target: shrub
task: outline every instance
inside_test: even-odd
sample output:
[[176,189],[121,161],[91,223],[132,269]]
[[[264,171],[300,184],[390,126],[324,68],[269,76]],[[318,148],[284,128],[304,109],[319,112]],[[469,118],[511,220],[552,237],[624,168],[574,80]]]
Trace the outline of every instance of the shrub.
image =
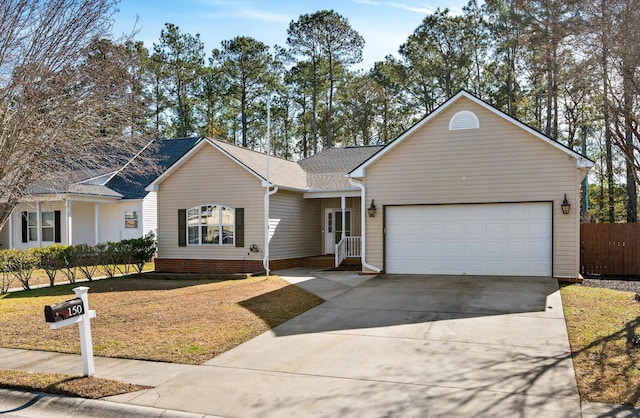
[[39,252],[39,267],[45,271],[49,279],[50,286],[54,286],[55,279],[57,271],[65,267],[65,261],[64,256],[69,246],[57,244],[35,250]]
[[118,265],[122,258],[119,250],[120,246],[119,243],[113,242],[107,242],[107,243],[99,245],[101,252],[100,262],[103,272],[110,278],[115,277],[118,272],[122,272]]
[[100,263],[100,251],[98,246],[90,246],[86,244],[78,244],[74,249],[76,263],[78,268],[87,280],[92,281],[94,275],[97,270]]
[[67,246],[61,253],[63,267],[60,269],[66,277],[70,283],[76,283],[77,271],[78,253],[75,246]]
[[25,251],[17,249],[13,249],[5,250],[5,253],[7,265],[13,275],[21,284],[25,290],[30,290],[30,285],[29,283],[34,271],[39,265],[39,249],[31,248]]
[[137,273],[141,274],[145,264],[153,259],[156,251],[156,243],[153,234],[150,234],[144,237],[128,240],[128,252],[131,258],[130,262],[135,265]]
[[9,262],[8,254],[7,250],[2,250],[0,253],[0,294],[6,294],[11,286],[14,277],[11,271],[11,266]]

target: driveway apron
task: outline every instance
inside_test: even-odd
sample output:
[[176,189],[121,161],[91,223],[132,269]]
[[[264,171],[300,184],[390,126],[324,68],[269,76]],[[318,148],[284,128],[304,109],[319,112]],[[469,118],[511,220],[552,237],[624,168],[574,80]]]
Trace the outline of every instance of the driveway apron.
[[[126,403],[230,417],[332,416],[377,417],[394,416],[579,417],[580,405],[557,281],[551,278],[389,275],[338,283],[327,302],[211,360],[201,367],[175,377],[155,388],[129,397]],[[315,286],[308,281],[306,288],[328,290],[332,285],[321,281],[334,279],[317,273]],[[285,279],[288,272],[280,272]]]

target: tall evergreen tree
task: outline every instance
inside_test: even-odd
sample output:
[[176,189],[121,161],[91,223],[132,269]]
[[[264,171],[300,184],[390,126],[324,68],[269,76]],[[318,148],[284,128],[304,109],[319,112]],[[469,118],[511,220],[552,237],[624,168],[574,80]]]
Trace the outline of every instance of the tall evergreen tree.
[[159,43],[154,45],[154,54],[158,59],[158,63],[163,66],[163,71],[169,83],[168,90],[173,98],[173,107],[175,111],[173,133],[181,138],[196,133],[196,124],[194,110],[194,98],[201,69],[204,63],[204,47],[199,34],[193,35],[186,33],[181,33],[179,28],[171,23],[167,23],[161,33]]
[[240,116],[242,136],[242,146],[248,147],[248,128],[250,108],[256,105],[257,100],[266,96],[275,83],[276,76],[272,73],[273,65],[273,59],[268,46],[250,37],[239,36],[230,40],[222,41],[220,49],[214,49],[210,63],[218,69],[224,80],[227,98],[232,107],[238,111]]
[[305,14],[289,25],[287,42],[293,54],[309,60],[312,67],[312,74],[313,92],[312,101],[313,115],[312,130],[314,153],[317,152],[317,109],[319,78],[322,71],[322,60],[327,64],[324,70],[329,83],[327,106],[327,121],[326,128],[327,136],[326,147],[332,147],[332,123],[333,101],[336,78],[343,69],[362,60],[362,50],[364,46],[364,39],[349,24],[347,19],[332,10],[322,10],[311,15]]

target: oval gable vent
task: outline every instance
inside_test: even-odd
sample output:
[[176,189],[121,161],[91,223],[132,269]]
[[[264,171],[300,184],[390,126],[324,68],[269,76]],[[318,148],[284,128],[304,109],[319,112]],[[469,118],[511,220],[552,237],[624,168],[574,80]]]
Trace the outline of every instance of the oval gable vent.
[[479,129],[479,121],[476,115],[470,111],[464,110],[459,112],[458,112],[451,118],[449,126],[449,130],[456,130],[475,129]]

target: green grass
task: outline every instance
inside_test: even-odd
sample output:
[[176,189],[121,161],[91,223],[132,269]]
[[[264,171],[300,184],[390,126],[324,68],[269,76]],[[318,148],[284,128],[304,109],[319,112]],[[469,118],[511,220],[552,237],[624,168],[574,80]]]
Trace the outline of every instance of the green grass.
[[[175,280],[138,278],[134,276],[89,282],[89,308],[96,311],[97,317],[91,321],[95,355],[103,356],[193,364],[200,364],[321,303],[321,299],[275,276],[222,281],[204,280]],[[44,320],[43,307],[75,297],[71,290],[77,283],[8,294],[0,298],[0,347],[19,348],[70,353],[80,353],[77,327],[68,327],[53,331]]]
[[634,292],[625,292],[603,288],[594,288],[575,285],[562,287],[561,292],[576,376],[581,398],[588,401],[640,406],[640,349],[632,346],[629,342],[634,333],[640,333],[640,303],[634,301]]
[[[135,277],[107,279],[88,283],[90,309],[96,310],[98,316],[91,321],[95,355],[101,356],[162,361],[191,364],[200,364],[321,303],[322,299],[275,276],[228,281],[147,279]],[[80,354],[77,326],[72,326],[53,331],[44,320],[43,307],[74,297],[71,290],[77,283],[13,293],[0,297],[0,347],[30,349]],[[96,398],[138,390],[142,387],[98,379],[0,370],[0,387],[36,391],[43,391],[90,398]]]

